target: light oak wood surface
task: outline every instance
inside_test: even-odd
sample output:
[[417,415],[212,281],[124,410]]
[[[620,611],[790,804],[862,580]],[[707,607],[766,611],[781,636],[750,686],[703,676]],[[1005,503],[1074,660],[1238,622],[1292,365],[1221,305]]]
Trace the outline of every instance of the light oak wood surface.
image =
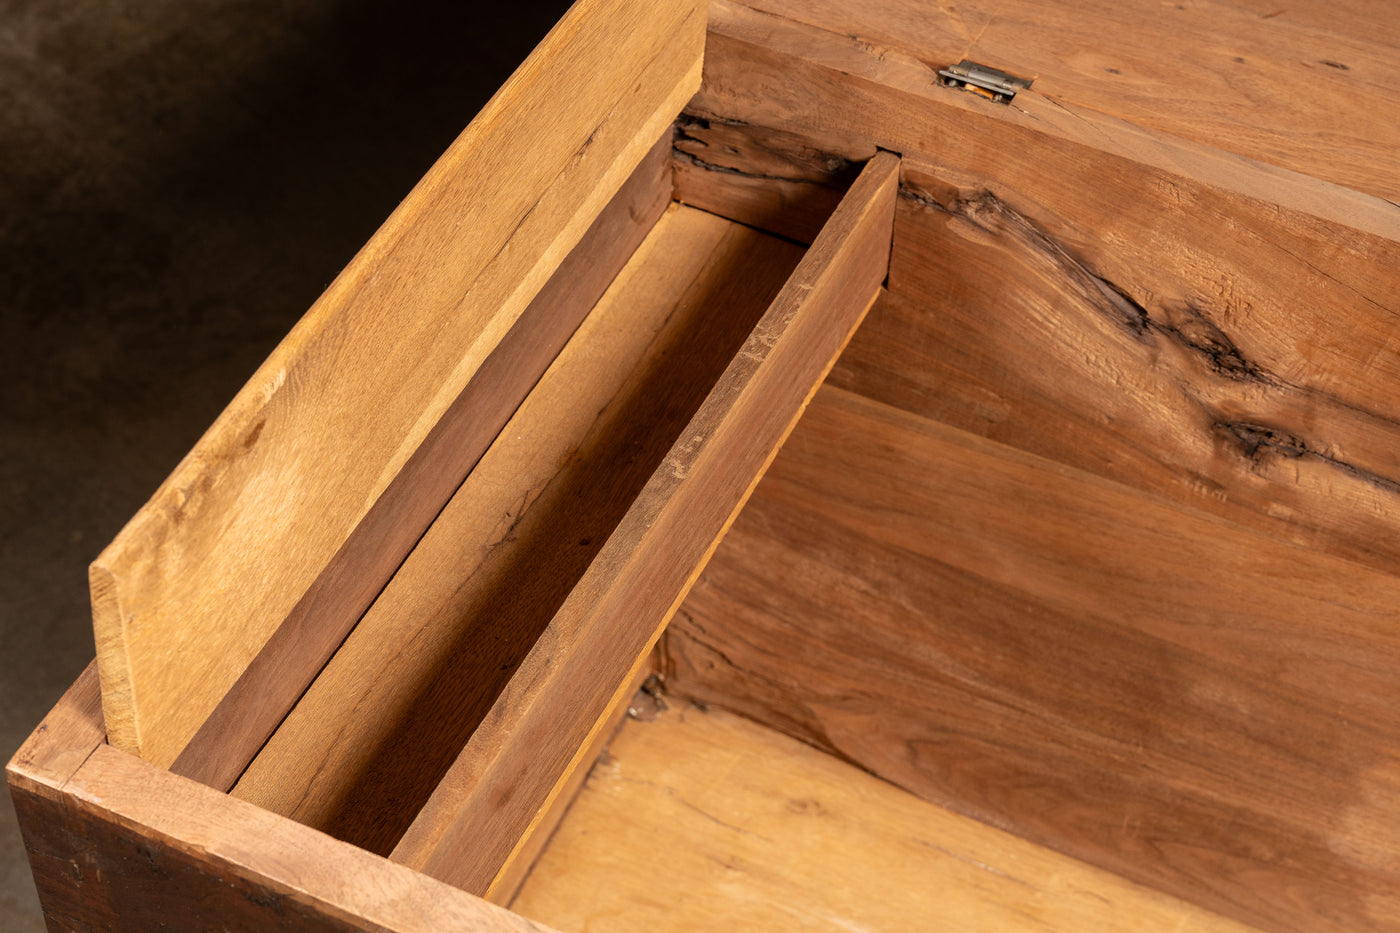
[[823,230],[564,603],[394,851],[394,859],[471,890],[485,891],[516,839],[545,804],[638,657],[650,649],[877,294],[886,271],[899,159],[881,152],[869,162]]
[[91,566],[94,619],[107,725],[113,744],[169,767],[257,653],[293,610],[496,345],[698,86],[706,8],[694,0],[581,0],[564,18],[427,175],[260,369],[149,502]]
[[801,258],[801,248],[695,209],[678,207],[664,215],[361,622],[234,788],[234,795],[385,855],[391,851],[605,542]]
[[441,508],[463,482],[669,204],[671,192],[671,133],[664,134],[492,353],[309,590],[236,681],[171,769],[221,790],[231,788],[374,601]]
[[1285,931],[1400,930],[1400,881],[1391,840],[1399,837],[1400,749],[1393,700],[1400,688],[1400,633],[1394,624],[1400,580],[1254,531],[838,389],[823,389],[667,632],[670,689],[734,709],[828,750],[929,799],[1263,929]]
[[807,745],[724,711],[678,706],[650,721],[628,720],[609,746],[511,908],[570,933],[621,933],[662,930],[690,933],[733,930],[884,931],[926,930],[977,933],[1247,933],[1250,929],[935,806]]

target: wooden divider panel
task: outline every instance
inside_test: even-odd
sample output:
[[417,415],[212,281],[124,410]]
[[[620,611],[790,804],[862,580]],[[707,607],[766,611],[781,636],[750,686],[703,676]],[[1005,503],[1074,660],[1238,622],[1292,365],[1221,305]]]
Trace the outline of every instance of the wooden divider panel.
[[385,855],[407,828],[652,474],[799,261],[803,251],[792,244],[692,208],[673,207],[655,227],[350,636],[234,788],[233,794]]
[[[706,6],[694,0],[580,0],[479,115],[267,361],[170,477],[92,566],[94,618],[107,724],[112,742],[164,767],[172,764],[262,647],[290,615],[313,640],[323,627],[343,633],[405,553],[364,546],[348,558],[338,556],[490,353],[697,88]],[[189,753],[180,770],[203,777],[220,771],[225,747],[237,758],[267,735],[260,727],[248,735],[218,734]],[[450,494],[401,496],[385,523],[406,528],[409,546]],[[335,584],[317,588],[328,571],[343,580],[371,575],[354,599],[342,600]],[[298,690],[314,670],[292,672]],[[260,726],[285,714],[273,704]]]
[[472,891],[486,891],[518,840],[559,785],[568,780],[578,752],[618,691],[628,689],[628,674],[653,643],[871,303],[885,274],[899,160],[882,152],[870,162],[808,252],[542,634],[394,852],[392,858]]

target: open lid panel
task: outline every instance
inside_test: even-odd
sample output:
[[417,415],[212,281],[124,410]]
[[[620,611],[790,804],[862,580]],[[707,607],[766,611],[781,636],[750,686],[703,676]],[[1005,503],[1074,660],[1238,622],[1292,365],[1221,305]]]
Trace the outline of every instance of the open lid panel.
[[[297,661],[268,680],[294,699],[337,646],[472,465],[470,453],[433,446],[441,421],[525,308],[699,86],[706,6],[694,0],[580,0],[482,111],[262,366],[185,459],[91,567],[94,626],[107,732],[112,746],[203,780],[233,736],[255,752],[287,707],[252,690],[254,702],[242,704],[240,728],[200,731],[276,631],[298,646]],[[505,396],[487,400],[508,415],[549,361],[525,359]],[[459,414],[469,424],[480,418],[480,410]]]

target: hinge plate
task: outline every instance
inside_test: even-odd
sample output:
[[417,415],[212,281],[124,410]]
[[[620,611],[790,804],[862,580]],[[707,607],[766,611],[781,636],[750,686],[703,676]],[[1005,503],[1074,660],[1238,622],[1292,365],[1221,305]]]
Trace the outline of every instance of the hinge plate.
[[965,59],[938,72],[938,83],[943,86],[971,91],[996,102],[1009,103],[1019,90],[1030,88],[1033,79],[1022,78],[997,69]]

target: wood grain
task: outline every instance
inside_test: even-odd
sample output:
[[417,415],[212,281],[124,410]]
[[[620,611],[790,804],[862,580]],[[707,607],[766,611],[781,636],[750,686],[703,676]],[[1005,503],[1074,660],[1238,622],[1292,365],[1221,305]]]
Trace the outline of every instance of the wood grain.
[[[1099,114],[1395,201],[1400,198],[1400,67],[1397,63],[1393,12],[1383,0],[1363,0],[1336,14],[1325,4],[1265,5],[1222,0],[1166,4],[1153,0],[1093,0],[1069,6],[1049,0],[976,0],[953,5],[901,0],[854,4],[836,0],[744,0],[752,9],[848,37],[882,57],[900,56],[934,70],[967,58],[1035,79],[1031,91],[1019,95],[1012,106],[1033,110],[1027,100],[1034,98],[1081,113]],[[933,91],[963,97],[972,96],[934,86]],[[842,109],[844,101],[832,100],[831,110]],[[989,114],[997,104],[977,104]]]
[[1027,98],[1021,111],[984,102],[951,103],[915,83],[896,53],[880,56],[852,40],[717,0],[703,91],[690,106],[695,114],[770,124],[791,133],[809,124],[820,139],[871,140],[905,152],[904,197],[898,214],[889,301],[876,312],[833,375],[839,385],[1380,569],[1400,568],[1399,514],[1400,338],[1400,209],[1331,185],[1103,121],[1061,127],[1029,115],[1045,102]]
[[1400,684],[1400,638],[1394,624],[1400,581],[843,391],[823,389],[667,632],[671,689],[737,710],[860,765],[928,799],[1228,916],[1271,931],[1400,930],[1400,870],[1391,841],[1399,835],[1400,753],[1393,699]]
[[233,794],[382,854],[391,851],[635,499],[801,258],[800,248],[692,208],[676,208],[663,217],[340,650],[235,787]]
[[545,631],[394,852],[394,859],[471,890],[483,890],[580,746],[635,658],[651,646],[873,300],[885,273],[899,160],[882,152],[872,159],[687,427]]
[[[1007,106],[937,86],[936,71],[945,65],[866,38],[865,17],[879,18],[883,4],[842,5],[834,14],[849,20],[845,28],[830,30],[726,0],[713,0],[710,6],[703,87],[686,109],[693,116],[755,125],[823,139],[844,139],[849,147],[872,144],[903,154],[977,155],[979,174],[1000,174],[1002,160],[1026,163],[1046,178],[1073,181],[1077,169],[1119,159],[1172,181],[1183,180],[1345,228],[1391,239],[1400,239],[1400,205],[1328,180],[1326,173],[1291,170],[1216,147],[1214,133],[1200,140],[1181,137],[1093,108],[1039,93],[1040,84]],[[1393,185],[1395,147],[1373,161],[1376,178]],[[1311,127],[1300,123],[1298,140],[1308,139],[1306,153],[1314,153]],[[1371,133],[1372,114],[1356,125],[1362,135]],[[1035,159],[1048,150],[1064,154],[1042,164]],[[1094,23],[1076,9],[1059,14]]]
[[993,933],[1247,933],[1247,928],[930,804],[791,738],[718,710],[674,707],[649,722],[629,720],[614,739],[511,909],[566,930],[603,932],[759,930],[861,931],[951,930]]
[[1392,572],[1400,568],[1400,315],[1399,243],[1338,232],[1275,210],[1185,183],[1166,188],[1108,163],[1082,169],[1074,184],[1036,176],[1007,159],[997,180],[969,186],[950,168],[930,176],[910,169],[898,214],[889,301],[874,314],[833,377],[834,384],[1322,550]]
[[829,218],[863,163],[875,154],[874,144],[847,145],[844,139],[825,140],[728,121],[711,120],[684,114],[677,120],[674,148],[675,200],[809,245]]
[[694,0],[580,0],[484,109],[265,363],[155,495],[91,567],[94,615],[106,719],[112,742],[165,767],[174,761],[212,709],[294,608],[496,345],[668,125],[698,84],[705,8]]
[[314,680],[493,441],[671,201],[670,132],[665,133],[496,348],[347,539],[331,561],[225,695],[170,769],[224,791],[231,788],[289,711]]

